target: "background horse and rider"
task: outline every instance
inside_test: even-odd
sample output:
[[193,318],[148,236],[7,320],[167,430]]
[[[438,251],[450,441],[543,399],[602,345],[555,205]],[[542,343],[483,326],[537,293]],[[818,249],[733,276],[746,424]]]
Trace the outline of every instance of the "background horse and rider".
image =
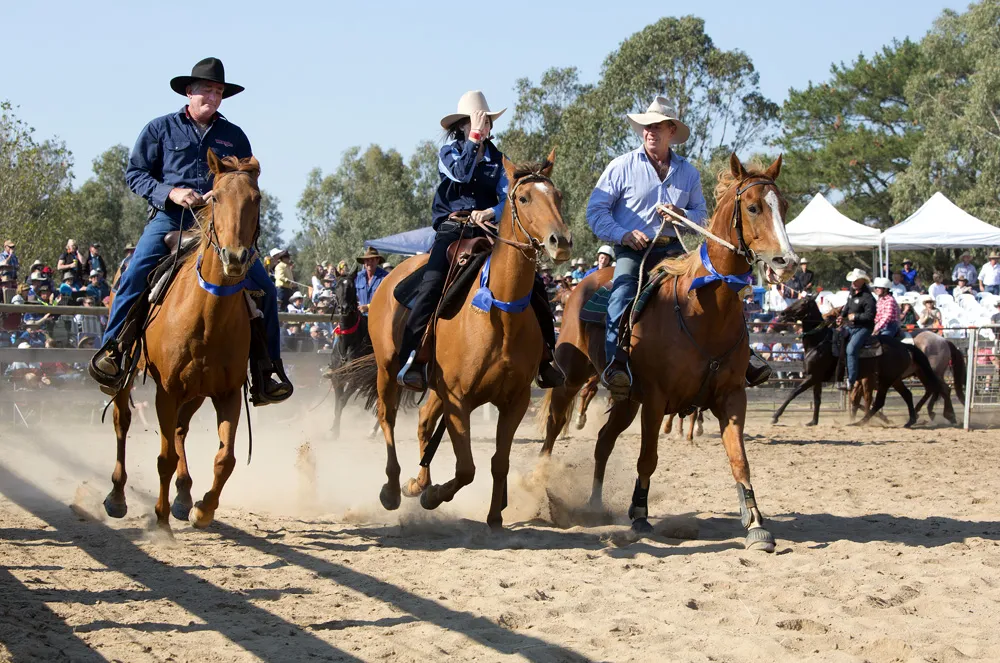
[[357,292],[355,282],[359,268],[355,268],[350,274],[338,276],[334,288],[334,313],[339,320],[333,330],[333,343],[329,368],[326,374],[331,381],[331,386],[334,396],[334,418],[331,429],[334,440],[340,438],[342,413],[347,403],[361,386],[357,381],[338,376],[337,370],[352,361],[372,353],[372,347],[367,318],[359,310]]
[[[160,485],[155,511],[158,525],[169,531],[169,514],[203,528],[212,522],[224,486],[235,466],[235,438],[242,407],[241,392],[245,387],[251,342],[251,305],[242,286],[223,296],[211,293],[202,283],[226,286],[241,286],[256,255],[260,198],[258,183],[260,168],[256,159],[228,157],[221,160],[209,149],[207,160],[214,177],[214,202],[199,213],[200,247],[181,263],[160,304],[153,307],[145,332],[144,352],[138,369],[147,371],[156,387],[155,404],[162,443],[157,461]],[[187,463],[185,445],[192,417],[207,398],[211,400],[216,410],[219,445],[211,487],[196,504],[190,495],[193,482]],[[113,487],[103,504],[109,516],[119,518],[126,516],[126,440],[131,422],[130,395],[133,386],[130,379],[113,398],[117,457],[112,479]],[[170,482],[176,471],[177,495],[171,507],[169,500]]]
[[[661,272],[660,283],[632,328],[630,360],[633,382],[630,398],[614,404],[597,439],[591,508],[601,511],[605,469],[616,439],[631,423],[642,405],[642,437],[636,484],[629,513],[636,531],[650,531],[647,503],[650,480],[657,463],[657,440],[664,414],[689,412],[709,408],[719,421],[723,442],[737,487],[743,525],[748,529],[746,547],[773,551],[774,537],[766,530],[752,488],[742,433],[747,408],[746,375],[750,354],[741,298],[731,282],[748,279],[750,270],[760,265],[771,282],[789,278],[798,261],[785,234],[783,216],[787,206],[775,182],[781,167],[780,157],[766,169],[747,171],[734,153],[727,170],[720,173],[716,191],[717,206],[708,226],[711,237],[702,250],[677,259],[667,259],[654,270]],[[542,455],[550,455],[557,435],[563,429],[577,391],[605,366],[603,325],[580,321],[581,309],[600,287],[610,281],[614,271],[607,267],[582,280],[566,304],[556,358],[567,377],[565,386],[556,388],[544,404],[547,423]],[[700,276],[701,288],[692,287]]]
[[[374,354],[345,365],[335,375],[362,383],[377,413],[387,444],[386,482],[379,496],[385,509],[398,509],[402,494],[419,498],[422,506],[430,510],[451,499],[476,476],[471,450],[470,415],[475,408],[490,402],[498,409],[496,448],[491,464],[493,487],[487,522],[493,529],[502,528],[502,510],[506,506],[509,459],[513,437],[530,403],[531,384],[543,355],[543,339],[538,320],[531,309],[500,310],[515,302],[528,301],[534,285],[538,253],[544,253],[557,263],[569,259],[573,242],[560,212],[561,195],[550,178],[555,156],[553,152],[543,164],[515,165],[503,159],[509,190],[479,290],[473,288],[462,298],[463,304],[452,318],[432,321],[428,331],[431,360],[427,362],[428,392],[416,429],[423,461],[417,477],[402,487],[395,445],[395,427],[401,388],[395,379],[400,367],[398,350],[408,309],[394,298],[397,285],[427,262],[427,256],[412,256],[393,270],[376,292],[368,309]],[[433,436],[438,442],[444,430],[446,426],[456,455],[455,477],[442,484],[431,484],[430,459],[425,457]]]
[[[883,341],[880,356],[861,359],[859,379],[851,398],[853,416],[860,398],[865,398],[865,416],[858,423],[862,425],[881,412],[889,388],[895,389],[907,404],[908,418],[905,427],[911,427],[917,420],[917,409],[913,403],[912,395],[902,380],[912,376],[918,377],[927,391],[920,404],[930,399],[929,410],[940,394],[945,400],[945,417],[954,424],[955,417],[950,398],[950,390],[943,378],[948,366],[952,365],[959,397],[964,400],[965,361],[957,347],[936,334],[921,333],[909,344],[891,339]],[[845,351],[835,324],[840,309],[835,309],[824,316],[812,296],[796,300],[778,314],[778,321],[790,324],[801,322],[805,380],[790,394],[773,415],[772,423],[776,423],[792,400],[809,389],[813,392],[813,418],[805,425],[812,426],[818,423],[823,383],[838,381],[838,367]]]

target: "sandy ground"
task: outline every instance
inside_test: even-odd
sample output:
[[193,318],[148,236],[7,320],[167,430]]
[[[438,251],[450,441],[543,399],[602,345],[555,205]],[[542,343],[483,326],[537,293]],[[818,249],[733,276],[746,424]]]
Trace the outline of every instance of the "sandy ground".
[[[393,514],[381,510],[377,496],[384,479],[384,445],[368,439],[369,415],[353,409],[347,417],[352,434],[334,442],[329,435],[329,402],[310,412],[322,394],[305,393],[286,405],[256,413],[254,463],[245,466],[245,425],[241,428],[239,464],[224,494],[217,523],[204,532],[174,521],[174,539],[148,530],[156,484],[157,432],[135,425],[129,446],[129,515],[118,522],[105,518],[100,503],[109,488],[115,443],[111,428],[78,424],[52,410],[44,425],[0,432],[0,660],[145,661],[756,661],[931,661],[1000,660],[1000,524],[998,516],[1000,433],[918,425],[917,430],[848,428],[828,414],[819,428],[805,428],[800,413],[773,427],[761,416],[750,423],[747,448],[759,502],[779,543],[775,555],[743,550],[734,485],[713,419],[694,444],[663,435],[649,506],[658,533],[637,541],[627,535],[626,513],[639,443],[634,430],[622,437],[610,464],[605,499],[617,522],[599,527],[574,526],[554,504],[582,504],[589,492],[593,442],[601,418],[595,401],[589,426],[557,444],[556,461],[543,472],[536,470],[537,432],[526,420],[515,443],[506,535],[490,535],[483,524],[489,500],[490,426],[475,413],[477,479],[450,504],[428,513],[411,499]],[[207,488],[215,446],[212,413],[199,417],[188,443],[196,496]],[[399,428],[404,480],[417,466],[413,420],[406,418]],[[450,479],[454,458],[446,442],[435,462],[435,480]]]

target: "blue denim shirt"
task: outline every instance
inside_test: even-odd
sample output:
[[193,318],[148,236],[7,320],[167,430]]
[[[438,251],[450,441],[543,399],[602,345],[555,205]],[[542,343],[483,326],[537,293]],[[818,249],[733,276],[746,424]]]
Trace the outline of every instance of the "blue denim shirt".
[[190,188],[202,194],[212,190],[213,176],[207,166],[207,151],[210,147],[219,157],[232,156],[243,158],[253,156],[250,142],[242,130],[217,113],[214,121],[204,136],[200,137],[184,106],[180,111],[154,119],[142,130],[131,153],[125,177],[129,188],[148,202],[151,207],[163,211],[175,219],[179,219],[182,209],[167,198],[174,187]]
[[432,207],[433,225],[435,229],[453,212],[481,210],[492,208],[495,214],[495,222],[499,222],[507,197],[508,180],[502,163],[503,155],[488,139],[485,143],[483,158],[477,162],[478,144],[463,138],[449,142],[440,149],[438,167],[441,178]]
[[[672,152],[668,173],[662,182],[642,146],[613,160],[602,173],[588,203],[586,216],[589,224],[600,240],[618,244],[626,233],[633,230],[643,231],[650,239],[654,236],[662,218],[655,210],[657,204],[672,204],[684,210],[688,219],[702,225],[707,216],[707,206],[703,195],[699,171],[680,155]],[[668,222],[660,236],[676,236],[673,226]]]
[[363,268],[359,270],[355,280],[355,287],[359,305],[369,305],[377,289],[383,280],[389,273],[380,266],[369,283],[366,272]]

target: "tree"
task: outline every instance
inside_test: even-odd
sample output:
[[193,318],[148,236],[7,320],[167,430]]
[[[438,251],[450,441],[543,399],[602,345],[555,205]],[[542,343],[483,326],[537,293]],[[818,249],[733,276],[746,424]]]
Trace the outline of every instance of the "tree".
[[430,149],[425,144],[411,162],[412,167],[406,164],[399,152],[372,145],[363,154],[358,146],[351,148],[344,153],[340,166],[335,172],[324,177],[319,168],[310,172],[305,189],[297,206],[302,227],[294,242],[301,261],[314,263],[351,257],[359,252],[365,240],[428,225],[430,204],[426,199],[428,188],[427,162]]
[[941,191],[958,205],[972,214],[995,225],[1000,225],[1000,208],[997,203],[1000,189],[1000,0],[981,0],[962,14],[946,10],[920,45],[927,67],[907,82],[905,93],[907,101],[912,106],[915,120],[922,127],[924,139],[913,149],[910,166],[892,187],[894,215],[901,218],[911,213],[936,191]]
[[811,83],[803,90],[791,90],[781,112],[784,130],[776,145],[783,151],[786,164],[783,189],[793,204],[789,212],[793,216],[819,191],[833,200],[842,199],[839,209],[852,219],[886,228],[899,220],[892,210],[891,184],[909,167],[911,154],[924,135],[921,126],[917,124],[905,91],[910,79],[924,70],[925,64],[919,45],[907,40],[893,43],[871,58],[861,55],[849,65],[832,65],[830,81],[815,85]]
[[260,248],[265,254],[272,248],[281,247],[283,243],[282,232],[283,215],[280,209],[280,199],[261,189],[260,220],[258,244]]
[[4,238],[14,239],[18,243],[20,255],[32,257],[49,257],[65,238],[59,218],[71,190],[72,168],[72,155],[63,142],[55,140],[38,141],[34,134],[34,129],[18,118],[12,105],[5,101],[0,103],[0,232]]
[[515,84],[518,98],[509,128],[498,137],[498,144],[507,157],[516,162],[540,161],[554,147],[561,131],[563,114],[590,86],[579,84],[578,71],[575,67],[562,68],[552,68],[544,72],[537,87],[527,78],[518,79]]

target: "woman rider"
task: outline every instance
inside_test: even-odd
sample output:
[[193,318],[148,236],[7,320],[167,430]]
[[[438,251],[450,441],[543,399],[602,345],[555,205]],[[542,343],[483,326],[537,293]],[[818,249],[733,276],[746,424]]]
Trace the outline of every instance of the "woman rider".
[[[426,388],[425,366],[418,362],[416,356],[426,328],[439,302],[450,265],[447,255],[449,245],[460,238],[481,237],[487,235],[476,223],[494,226],[500,221],[507,198],[508,183],[502,161],[503,155],[490,139],[493,123],[506,109],[494,112],[490,110],[483,94],[478,90],[465,93],[459,101],[457,112],[441,119],[441,126],[446,130],[449,140],[440,150],[438,167],[441,179],[432,206],[433,229],[437,232],[424,273],[405,326],[399,354],[401,365],[397,380],[401,386],[420,391]],[[564,379],[562,373],[550,363],[555,343],[554,324],[544,285],[536,274],[531,304],[538,318],[547,350],[540,365],[537,382],[543,389],[561,385]],[[471,222],[462,230],[463,215]]]
[[892,338],[896,337],[900,330],[900,309],[890,289],[892,284],[887,277],[876,277],[872,283],[876,299],[876,313],[873,334],[877,336]]

